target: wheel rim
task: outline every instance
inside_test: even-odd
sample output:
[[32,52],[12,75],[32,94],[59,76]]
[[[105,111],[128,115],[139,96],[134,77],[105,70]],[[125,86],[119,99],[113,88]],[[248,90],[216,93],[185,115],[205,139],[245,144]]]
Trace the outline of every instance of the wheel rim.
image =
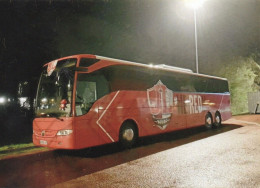
[[124,139],[128,141],[132,141],[134,137],[134,131],[131,129],[127,129],[123,132],[122,136]]
[[217,115],[215,119],[215,120],[218,125],[220,122],[220,117]]
[[211,117],[207,117],[206,121],[208,125],[211,125],[212,124],[212,120]]

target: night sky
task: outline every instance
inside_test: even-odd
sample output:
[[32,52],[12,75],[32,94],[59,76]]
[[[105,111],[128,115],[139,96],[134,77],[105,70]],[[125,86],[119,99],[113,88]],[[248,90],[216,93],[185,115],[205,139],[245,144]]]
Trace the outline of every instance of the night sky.
[[[31,85],[31,90],[35,91],[42,65],[54,59],[64,56],[84,53],[104,56],[143,63],[164,64],[172,65],[191,69],[195,72],[195,59],[194,24],[193,10],[189,8],[180,0],[109,0],[97,1],[93,0],[83,1],[77,0],[61,1],[48,0],[44,1],[36,0],[27,0],[21,1],[9,0],[0,2],[0,95],[5,94],[16,95],[18,82],[28,81]],[[246,57],[253,53],[260,53],[260,0],[208,0],[197,12],[198,45],[199,59],[199,72],[207,74],[213,74],[214,70],[224,65],[227,59],[238,56]]]

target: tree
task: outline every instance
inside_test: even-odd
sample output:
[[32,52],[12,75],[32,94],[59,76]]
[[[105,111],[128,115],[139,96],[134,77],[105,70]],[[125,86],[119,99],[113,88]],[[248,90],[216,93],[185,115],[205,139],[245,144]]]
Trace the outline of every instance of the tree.
[[248,103],[247,94],[248,92],[252,92],[259,91],[260,87],[260,66],[256,63],[252,57],[246,57],[248,58],[240,57],[236,57],[226,62],[226,66],[221,68],[216,74],[219,76],[227,78],[229,82],[229,86],[231,94],[231,104],[232,114],[238,114],[247,113],[248,111]]

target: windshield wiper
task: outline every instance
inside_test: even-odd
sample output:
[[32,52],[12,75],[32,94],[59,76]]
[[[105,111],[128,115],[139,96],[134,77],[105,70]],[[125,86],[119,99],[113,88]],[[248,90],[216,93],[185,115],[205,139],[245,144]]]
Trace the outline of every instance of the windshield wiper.
[[51,117],[53,117],[61,121],[65,121],[57,115],[58,114],[52,113],[47,114]]

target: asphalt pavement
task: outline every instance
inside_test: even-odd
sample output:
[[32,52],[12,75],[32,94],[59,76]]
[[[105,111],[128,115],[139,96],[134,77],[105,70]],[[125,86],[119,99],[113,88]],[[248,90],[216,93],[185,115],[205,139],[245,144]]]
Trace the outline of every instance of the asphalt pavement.
[[[134,160],[71,180],[58,184],[52,187],[143,187],[222,187],[260,187],[260,116],[252,116],[248,118],[244,118],[235,117],[224,123],[243,125],[242,127],[191,142]],[[136,152],[134,149],[132,152]]]
[[260,115],[245,115],[243,116],[235,116],[218,129],[209,130],[207,131],[201,127],[155,136],[140,139],[140,141],[134,148],[127,150],[121,150],[114,144],[79,150],[50,150],[13,156],[8,156],[0,159],[0,188],[5,187],[35,187],[39,188],[44,187],[128,187],[212,187],[260,187]]

